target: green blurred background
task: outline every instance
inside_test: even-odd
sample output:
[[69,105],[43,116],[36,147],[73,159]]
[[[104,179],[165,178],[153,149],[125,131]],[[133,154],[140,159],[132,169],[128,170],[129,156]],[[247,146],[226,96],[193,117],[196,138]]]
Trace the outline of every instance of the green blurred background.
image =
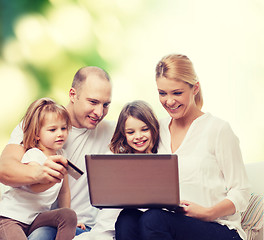
[[264,152],[263,96],[264,84],[264,4],[263,0],[144,0],[39,0],[35,1],[25,0],[0,0],[0,79],[1,83],[0,106],[0,152],[4,148],[14,127],[18,124],[29,104],[37,98],[47,96],[66,106],[68,99],[68,94],[74,74],[81,67],[88,65],[99,66],[109,72],[113,83],[113,97],[111,107],[107,118],[116,120],[123,104],[131,100],[140,99],[149,101],[159,118],[168,116],[159,104],[155,83],[155,66],[162,56],[172,53],[182,53],[188,55],[193,62],[201,83],[205,102],[203,110],[211,113],[230,122],[233,129],[240,140],[244,161],[249,162],[262,161]]

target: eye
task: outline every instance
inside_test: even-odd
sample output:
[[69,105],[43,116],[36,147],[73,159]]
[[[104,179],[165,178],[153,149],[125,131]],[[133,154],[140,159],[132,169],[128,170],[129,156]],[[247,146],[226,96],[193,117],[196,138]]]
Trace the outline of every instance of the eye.
[[108,108],[110,105],[110,103],[104,103],[103,106],[103,108]]
[[67,127],[62,127],[61,130],[65,131],[66,129],[67,131]]
[[177,92],[174,92],[173,95],[182,95],[183,92],[181,91]]
[[88,101],[93,105],[96,105],[97,103],[97,101],[91,100]]
[[53,128],[48,130],[51,132],[53,132],[57,129]]
[[150,128],[146,127],[141,130],[143,131],[148,131],[149,129]]
[[159,95],[161,96],[165,96],[167,94],[165,92],[159,91]]
[[134,131],[127,131],[126,134],[130,135],[134,133]]

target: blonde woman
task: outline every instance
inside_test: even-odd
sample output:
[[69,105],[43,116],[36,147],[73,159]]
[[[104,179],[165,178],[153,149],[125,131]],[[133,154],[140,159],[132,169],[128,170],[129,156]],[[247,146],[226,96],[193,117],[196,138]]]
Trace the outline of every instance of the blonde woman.
[[170,116],[160,122],[160,134],[161,140],[158,151],[160,153],[177,153],[179,160],[180,194],[183,212],[173,212],[160,209],[151,209],[143,213],[136,210],[123,211],[116,222],[116,240],[123,240],[137,239],[146,240],[222,240],[247,239],[241,227],[240,213],[246,209],[250,195],[248,182],[242,158],[238,139],[227,122],[202,111],[203,101],[200,84],[198,80],[191,61],[186,55],[172,54],[161,59],[156,67],[156,81],[160,102]]

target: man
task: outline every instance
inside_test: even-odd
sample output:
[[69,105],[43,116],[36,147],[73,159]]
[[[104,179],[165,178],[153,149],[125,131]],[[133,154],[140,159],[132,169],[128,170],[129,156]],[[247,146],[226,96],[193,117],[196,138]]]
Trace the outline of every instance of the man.
[[[114,124],[107,121],[102,121],[108,112],[108,109],[111,102],[111,85],[109,77],[105,71],[97,67],[83,67],[75,74],[69,94],[70,100],[67,109],[70,115],[73,127],[64,146],[68,159],[81,169],[85,171],[85,154],[90,153],[104,153],[108,151],[108,147],[114,130]],[[53,156],[48,158],[43,166],[28,166],[20,162],[24,153],[24,149],[20,144],[23,134],[21,127],[17,126],[13,132],[9,143],[5,148],[0,158],[0,182],[10,186],[19,186],[37,183],[59,182],[67,172],[66,168],[67,160],[61,156]],[[69,183],[71,191],[71,207],[75,210],[78,217],[78,222],[83,223],[82,228],[78,228],[78,234],[84,231],[88,231],[96,225],[96,218],[99,210],[90,205],[86,173],[76,181],[69,175]],[[29,239],[44,239],[33,232]],[[53,239],[45,232],[46,239]]]

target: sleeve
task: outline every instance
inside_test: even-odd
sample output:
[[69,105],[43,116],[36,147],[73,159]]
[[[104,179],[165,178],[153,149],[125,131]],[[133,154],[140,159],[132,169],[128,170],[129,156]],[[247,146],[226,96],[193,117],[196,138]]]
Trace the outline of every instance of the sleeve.
[[11,136],[8,142],[8,144],[21,144],[22,140],[23,140],[23,136],[22,123],[21,123],[17,125],[13,131],[12,130]]
[[42,166],[46,159],[47,158],[42,151],[36,148],[32,148],[28,150],[27,150],[23,157],[21,161],[23,163],[36,162],[40,164],[40,166],[41,164]]
[[241,151],[239,145],[239,141],[228,123],[224,123],[219,132],[217,137],[216,146],[216,157],[219,163],[220,168],[223,174],[224,179],[226,186],[227,194],[227,198],[234,203],[237,212],[241,212],[245,210],[248,204],[250,197],[250,186],[243,161]]

